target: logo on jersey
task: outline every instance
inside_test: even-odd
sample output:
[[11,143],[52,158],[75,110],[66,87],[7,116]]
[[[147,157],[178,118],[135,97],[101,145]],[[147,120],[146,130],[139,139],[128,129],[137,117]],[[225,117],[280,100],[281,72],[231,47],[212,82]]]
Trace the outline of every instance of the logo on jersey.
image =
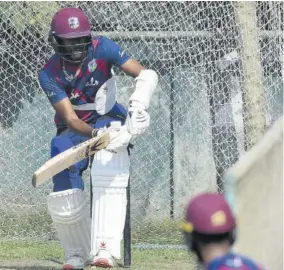
[[93,79],[95,78],[92,77],[89,83],[88,81],[86,84],[86,86],[97,86],[99,83],[99,81]]
[[70,27],[70,28],[75,29],[77,29],[79,26],[79,21],[77,17],[72,17],[68,18],[68,23]]
[[120,52],[119,50],[119,53],[120,57],[124,57],[123,56],[125,52],[125,51]]
[[88,71],[90,72],[94,72],[96,69],[97,68],[96,59],[94,59],[88,63]]
[[71,93],[71,95],[69,99],[72,100],[77,98],[81,96],[77,93],[73,94],[75,93]]
[[242,258],[237,258],[239,257],[231,259],[226,260],[225,265],[233,268],[239,268],[244,265],[243,264],[243,263],[241,259]]
[[47,92],[46,94],[50,99],[51,97],[57,95],[53,92]]

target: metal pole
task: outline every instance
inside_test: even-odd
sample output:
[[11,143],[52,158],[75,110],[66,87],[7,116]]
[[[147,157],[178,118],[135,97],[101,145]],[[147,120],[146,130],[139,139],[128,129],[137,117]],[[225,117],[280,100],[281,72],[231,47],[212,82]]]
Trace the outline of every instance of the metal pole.
[[[135,40],[152,39],[168,39],[175,38],[173,39],[184,38],[205,38],[210,39],[214,38],[213,32],[205,31],[170,31],[172,32],[164,31],[122,31],[124,32],[116,31],[105,31],[100,32],[92,31],[93,36],[102,35],[117,40],[117,39],[121,40],[122,39],[127,40],[131,39],[132,40],[137,39]],[[261,38],[270,38],[283,37],[283,31],[279,30],[267,31],[269,30],[263,30],[259,32]]]
[[130,177],[129,179],[129,183],[127,189],[127,198],[126,215],[124,231],[124,268],[130,268],[131,266],[131,230],[130,211]]
[[174,219],[174,150],[175,146],[174,141],[175,137],[174,136],[174,104],[175,100],[174,89],[174,79],[173,81],[174,75],[174,69],[171,69],[170,80],[170,151],[169,155],[170,157],[170,188],[170,217]]

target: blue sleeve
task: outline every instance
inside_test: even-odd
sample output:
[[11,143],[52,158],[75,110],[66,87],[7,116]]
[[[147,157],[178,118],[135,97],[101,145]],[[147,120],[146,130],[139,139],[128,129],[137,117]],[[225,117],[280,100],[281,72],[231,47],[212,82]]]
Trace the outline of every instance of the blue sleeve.
[[249,267],[250,270],[261,270],[261,268],[257,265],[250,259],[246,257],[243,257],[243,260],[246,266]]
[[[234,269],[243,269],[242,265],[247,267],[247,269],[254,270],[261,270],[253,261],[248,258],[242,256],[238,256],[234,257],[234,255],[230,254],[228,254],[220,258],[218,258],[214,260],[210,263],[209,264],[205,270],[216,270],[226,267]],[[234,264],[234,259],[237,258],[241,260],[241,265]]]
[[101,53],[104,55],[101,55],[111,63],[119,67],[125,63],[126,61],[130,59],[130,56],[118,45],[115,42],[108,38],[102,36],[101,38],[100,36],[100,45],[102,49]]
[[60,85],[53,76],[51,76],[44,70],[42,70],[39,75],[39,82],[41,87],[48,98],[51,104],[53,105],[57,103],[67,97],[67,95],[63,88]]
[[222,265],[222,263],[223,261],[219,259],[216,259],[208,265],[205,270],[218,270]]

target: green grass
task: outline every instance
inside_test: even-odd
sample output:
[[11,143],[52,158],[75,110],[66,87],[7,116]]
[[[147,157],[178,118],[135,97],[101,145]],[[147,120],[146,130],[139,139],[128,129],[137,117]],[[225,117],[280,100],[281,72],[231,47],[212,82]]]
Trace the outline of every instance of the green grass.
[[39,260],[37,259],[46,260],[52,258],[54,259],[63,260],[63,255],[64,257],[63,251],[59,244],[54,242],[48,243],[38,243],[14,241],[6,241],[4,242],[0,242],[0,259],[3,260]]
[[164,219],[166,220],[150,220],[142,222],[139,224],[132,224],[132,241],[136,243],[140,243],[163,244],[172,244],[177,245],[181,244],[183,237],[180,230],[180,220]]
[[[27,215],[27,214],[19,215],[13,215],[2,212],[0,212],[1,217],[5,222],[0,225],[0,240],[6,238],[12,237],[15,239],[24,239],[27,237],[34,240],[38,239],[39,240],[43,239],[52,241],[57,240],[57,236],[52,226],[52,220],[46,211],[40,211],[40,212]],[[182,241],[182,235],[180,231],[180,220],[164,219],[165,220],[145,219],[138,222],[132,222],[132,239],[133,243],[167,244],[180,244]]]
[[3,238],[15,237],[17,238],[26,238],[27,236],[33,239],[37,238],[38,239],[44,239],[48,238],[50,240],[55,240],[56,238],[52,229],[52,221],[50,217],[46,211],[41,211],[37,213],[30,213],[28,214],[24,212],[23,213],[19,212],[15,215],[2,211],[0,211],[1,220],[4,221],[0,225],[0,240]]
[[[51,227],[51,220],[45,211],[37,214],[26,216],[13,218],[10,216],[5,219],[5,224],[0,224],[0,239],[6,239],[0,243],[0,270],[4,269],[15,270],[21,269],[22,270],[60,270],[64,259],[63,250],[57,241],[57,237]],[[132,248],[132,265],[131,269],[138,270],[165,270],[169,269],[173,270],[184,269],[190,270],[195,269],[193,259],[186,250],[154,249],[142,249]],[[167,220],[141,220],[138,224],[132,223],[132,236],[133,248],[137,243],[141,244],[178,245],[183,242],[181,233],[179,229],[180,222],[177,220],[165,219]],[[26,236],[33,238],[35,241],[10,241],[8,237],[19,238]],[[43,239],[38,242],[35,239]],[[122,269],[119,266],[114,269]],[[123,263],[123,260],[118,263]]]
[[[36,270],[61,269],[61,265],[64,260],[63,250],[57,242],[42,243],[38,243],[7,241],[5,242],[0,242],[0,269],[23,269]],[[157,270],[170,269],[172,270],[185,269],[189,270],[194,269],[194,262],[192,257],[188,254],[186,250],[142,250],[133,248],[132,253],[132,265],[131,269],[136,270]],[[115,269],[122,269],[118,265]]]

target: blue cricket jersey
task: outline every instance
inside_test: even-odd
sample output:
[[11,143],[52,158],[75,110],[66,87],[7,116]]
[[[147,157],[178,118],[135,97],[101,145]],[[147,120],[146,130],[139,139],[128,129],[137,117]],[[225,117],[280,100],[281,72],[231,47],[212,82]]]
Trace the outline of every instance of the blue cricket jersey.
[[[48,62],[43,67],[39,74],[39,81],[42,88],[52,105],[57,103],[68,96],[72,104],[76,106],[86,104],[94,103],[97,92],[113,75],[112,70],[113,64],[119,67],[131,58],[115,42],[103,36],[99,36],[93,39],[92,43],[89,47],[87,57],[82,64],[80,69],[76,66],[70,63],[65,65],[65,73],[73,75],[77,72],[77,76],[75,79],[67,78],[64,73],[60,56],[56,54],[52,55]],[[77,116],[82,120],[88,123],[92,122],[98,115],[95,110],[75,110]],[[64,121],[55,113],[55,122],[57,129],[67,128]]]
[[229,253],[224,256],[216,259],[212,261],[206,266],[205,270],[255,270],[263,270],[262,268],[250,259],[246,257],[233,253]]

